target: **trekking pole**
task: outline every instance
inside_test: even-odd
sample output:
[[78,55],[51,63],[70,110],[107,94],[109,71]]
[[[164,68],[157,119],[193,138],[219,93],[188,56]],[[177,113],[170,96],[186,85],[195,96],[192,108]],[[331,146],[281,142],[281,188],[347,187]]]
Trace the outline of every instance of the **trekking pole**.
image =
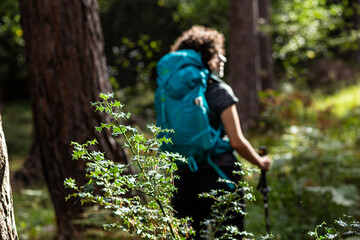
[[[270,233],[270,229],[269,212],[268,195],[268,191],[269,193],[270,189],[267,184],[266,174],[266,170],[261,170],[261,174],[257,188],[261,193],[263,197],[264,206],[265,216],[266,231],[269,235]],[[259,146],[259,154],[260,156],[264,156],[267,155],[267,150],[265,146],[261,146],[260,148]]]

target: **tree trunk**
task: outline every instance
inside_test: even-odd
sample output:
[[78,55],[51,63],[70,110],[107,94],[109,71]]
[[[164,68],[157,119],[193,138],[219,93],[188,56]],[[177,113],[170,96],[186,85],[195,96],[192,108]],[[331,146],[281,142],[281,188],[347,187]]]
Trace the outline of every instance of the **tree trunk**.
[[260,76],[259,72],[260,68],[257,25],[258,9],[257,0],[246,1],[230,0],[230,6],[231,10],[230,17],[230,33],[229,84],[232,86],[235,93],[239,98],[238,109],[239,115],[243,130],[246,131],[249,127],[254,126],[259,116],[259,107],[258,92],[261,87]]
[[[261,89],[264,90],[269,89],[273,89],[275,85],[274,79],[273,62],[272,53],[272,49],[271,36],[265,33],[260,31],[259,36],[260,63],[261,68],[260,72],[261,82]],[[270,22],[270,16],[271,0],[260,0],[259,3],[259,17],[267,26]]]
[[12,193],[10,184],[9,167],[7,149],[4,135],[2,127],[2,121],[0,115],[0,189],[1,193],[0,208],[0,240],[13,240],[18,239],[16,227],[15,222],[13,206]]
[[108,92],[112,90],[107,77],[106,61],[103,51],[103,38],[100,24],[97,0],[82,0],[72,1],[50,0],[45,1],[31,0],[19,0],[20,4],[21,22],[24,34],[30,91],[33,112],[35,141],[38,145],[39,155],[45,178],[55,210],[58,233],[58,239],[84,239],[80,225],[74,224],[73,220],[81,218],[83,210],[79,201],[73,200],[64,202],[68,192],[64,187],[64,179],[70,177],[75,178],[79,184],[85,184],[85,162],[72,160],[72,150],[70,146],[71,141],[82,142],[98,137],[100,149],[106,153],[106,157],[115,161],[126,161],[127,157],[122,147],[113,140],[108,132],[95,134],[94,127],[105,120],[104,116],[90,108],[90,102],[96,101],[100,92]]

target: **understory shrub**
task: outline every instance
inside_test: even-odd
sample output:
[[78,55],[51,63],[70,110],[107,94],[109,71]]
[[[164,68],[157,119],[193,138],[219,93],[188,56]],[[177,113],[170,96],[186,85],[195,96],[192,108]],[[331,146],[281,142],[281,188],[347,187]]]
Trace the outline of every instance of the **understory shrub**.
[[[105,229],[110,230],[116,229],[148,239],[186,239],[195,233],[190,224],[192,220],[188,217],[179,219],[175,217],[171,202],[172,193],[177,190],[174,185],[174,179],[178,178],[175,172],[177,168],[176,162],[186,162],[185,158],[176,153],[171,153],[159,150],[162,144],[171,142],[170,139],[158,137],[160,133],[167,132],[172,130],[163,130],[155,126],[148,125],[149,137],[141,133],[135,128],[122,124],[122,120],[127,120],[131,115],[121,111],[122,105],[114,99],[112,94],[100,94],[101,101],[92,104],[96,111],[104,112],[111,117],[110,123],[103,123],[95,130],[100,131],[107,130],[111,131],[112,136],[116,138],[120,137],[130,154],[130,161],[126,163],[116,163],[105,158],[103,152],[92,150],[98,142],[94,139],[82,144],[73,142],[74,149],[73,154],[73,160],[86,160],[86,165],[88,182],[82,186],[77,186],[75,179],[65,179],[65,186],[75,191],[66,198],[75,197],[80,199],[82,203],[92,203],[112,211],[113,217],[111,222],[104,224]],[[214,202],[210,219],[204,219],[203,224],[208,227],[201,234],[211,239],[233,239],[237,236],[253,236],[249,233],[242,232],[235,226],[225,224],[226,220],[232,218],[234,214],[245,214],[241,203],[243,198],[253,200],[252,189],[245,181],[233,182],[225,180],[235,186],[235,191],[231,192],[224,190],[213,190],[208,193],[202,193],[201,197],[212,198]],[[251,175],[255,170],[248,169],[238,164],[241,170],[234,171],[234,174]]]

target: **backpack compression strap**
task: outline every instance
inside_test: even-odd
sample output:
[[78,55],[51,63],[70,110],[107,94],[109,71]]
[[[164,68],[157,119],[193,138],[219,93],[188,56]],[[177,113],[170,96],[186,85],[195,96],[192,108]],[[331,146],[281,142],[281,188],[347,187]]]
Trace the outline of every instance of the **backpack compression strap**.
[[[219,177],[225,180],[230,180],[229,178],[222,170],[218,165],[211,160],[211,152],[209,152],[206,157],[207,159],[207,161],[211,167],[215,170]],[[212,131],[214,135],[213,142],[211,148],[213,149],[220,138],[221,133],[222,129],[222,125],[220,125],[220,127],[216,130],[212,129]],[[195,158],[192,156],[191,155],[188,159],[188,165],[191,172],[196,172],[198,171],[198,167]],[[232,190],[236,189],[235,188],[234,184],[227,182],[226,181],[227,186]]]
[[191,155],[188,159],[188,166],[190,171],[193,172],[197,172],[198,170],[198,168],[195,158],[192,156]]
[[[207,159],[208,163],[212,166],[219,176],[220,177],[225,180],[230,180],[228,176],[224,173],[220,167],[211,160],[210,153],[207,157]],[[232,190],[236,189],[235,188],[234,184],[230,183],[231,182],[226,182],[227,186]]]
[[[218,130],[219,131],[214,130],[213,128],[209,126],[207,129],[198,134],[192,138],[191,137],[191,142],[195,142],[197,138],[201,137],[204,134],[211,132],[212,135],[214,136],[211,145],[210,149],[213,149],[216,143],[220,137],[221,131],[220,127]],[[198,166],[196,161],[193,155],[192,154],[189,158],[188,156],[188,162],[189,170],[192,172],[197,172],[198,170]],[[210,150],[210,152],[206,154],[206,156],[210,156],[211,152]]]
[[[221,178],[226,180],[230,180],[228,176],[222,171],[220,167],[211,160],[211,153],[208,153],[207,156],[207,161],[212,168],[213,166],[213,168]],[[214,136],[214,140],[212,144],[212,149],[215,147],[216,143],[220,140],[220,136],[222,131],[223,125],[222,127],[222,123],[217,130],[215,130],[213,129]],[[232,190],[236,189],[235,188],[234,184],[227,182],[226,181],[227,186]]]
[[[194,156],[190,155],[192,156],[188,157],[188,162],[189,170],[192,172],[197,172],[198,170],[198,166],[196,161],[194,157]],[[198,134],[191,139],[191,142],[197,141],[195,140],[199,138],[204,134],[205,134],[209,132],[212,132],[213,130],[210,126],[209,128]],[[214,145],[212,142],[211,149]],[[206,154],[209,155],[211,154]]]

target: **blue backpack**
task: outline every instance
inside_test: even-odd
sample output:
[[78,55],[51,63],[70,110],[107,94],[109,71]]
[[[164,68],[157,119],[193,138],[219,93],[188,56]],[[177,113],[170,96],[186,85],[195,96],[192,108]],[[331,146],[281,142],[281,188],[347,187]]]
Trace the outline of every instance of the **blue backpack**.
[[173,144],[164,144],[161,149],[172,152],[176,152],[188,158],[188,164],[190,171],[195,172],[198,170],[198,164],[206,160],[215,170],[221,178],[228,179],[224,172],[211,160],[211,156],[222,153],[232,151],[230,143],[220,138],[222,127],[215,129],[210,125],[208,114],[209,110],[205,96],[205,92],[207,87],[207,82],[210,76],[209,72],[204,66],[200,53],[193,50],[187,49],[169,53],[161,58],[157,65],[157,81],[158,87],[155,94],[155,107],[157,114],[157,125],[164,129],[173,129],[174,133],[167,136],[171,138]]

